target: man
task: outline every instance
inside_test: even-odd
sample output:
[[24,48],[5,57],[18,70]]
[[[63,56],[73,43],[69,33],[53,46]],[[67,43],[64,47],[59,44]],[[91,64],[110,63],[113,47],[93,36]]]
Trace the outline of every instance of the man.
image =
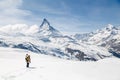
[[26,55],[25,59],[27,64],[26,65],[27,69],[29,67],[29,63],[31,63],[31,60],[30,55],[26,54]]

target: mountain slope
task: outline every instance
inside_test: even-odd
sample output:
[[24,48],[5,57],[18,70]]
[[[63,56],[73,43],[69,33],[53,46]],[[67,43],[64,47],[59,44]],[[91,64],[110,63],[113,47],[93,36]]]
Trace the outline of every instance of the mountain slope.
[[88,42],[95,44],[99,44],[98,45],[103,43],[104,42],[108,41],[112,39],[116,38],[117,35],[118,37],[120,30],[115,27],[114,26],[109,24],[108,26],[102,29],[97,31],[93,36],[88,39]]
[[98,31],[95,35],[89,38],[88,42],[91,43],[92,40],[92,43],[105,47],[111,52],[115,54],[113,55],[119,54],[116,56],[120,57],[120,29],[117,28],[111,25],[109,25],[103,29]]
[[[106,27],[100,30],[95,31],[97,32],[92,32],[94,33],[90,36],[84,36],[84,38],[80,39],[82,42],[93,45],[101,46],[106,48],[106,50],[107,48],[109,52],[114,53],[112,54],[118,57],[120,57],[120,29],[117,28],[110,24],[109,23]],[[92,34],[90,33],[88,34],[86,35],[88,35]],[[81,36],[80,33],[79,35]]]
[[43,21],[41,25],[40,24],[39,32],[37,32],[41,35],[48,36],[58,36],[62,35],[59,31],[53,28],[50,24],[47,19],[43,19]]

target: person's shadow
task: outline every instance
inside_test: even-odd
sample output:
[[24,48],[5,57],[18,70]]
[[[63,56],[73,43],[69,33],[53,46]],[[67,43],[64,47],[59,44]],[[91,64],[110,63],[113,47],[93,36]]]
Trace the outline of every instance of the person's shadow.
[[31,69],[36,69],[36,67],[28,67]]

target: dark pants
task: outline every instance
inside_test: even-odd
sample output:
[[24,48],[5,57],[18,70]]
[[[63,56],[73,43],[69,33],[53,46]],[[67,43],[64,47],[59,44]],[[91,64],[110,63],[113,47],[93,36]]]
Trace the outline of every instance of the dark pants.
[[29,67],[29,63],[27,63],[26,67]]

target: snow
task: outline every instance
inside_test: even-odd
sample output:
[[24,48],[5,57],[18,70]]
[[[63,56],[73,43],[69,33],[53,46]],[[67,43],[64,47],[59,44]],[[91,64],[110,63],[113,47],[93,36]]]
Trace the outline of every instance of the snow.
[[117,29],[119,28],[112,26],[114,25],[109,24],[104,28],[96,31],[95,34],[94,34],[88,38],[87,43],[91,44],[100,45],[103,43],[105,43],[113,39],[115,39],[119,40],[120,36],[119,37],[120,33],[120,29]]
[[[0,46],[3,47],[7,47],[25,49],[34,52],[39,53],[52,55],[61,58],[72,59],[81,60],[80,58],[84,57],[82,60],[97,60],[113,56],[109,51],[109,50],[104,47],[98,46],[99,45],[106,41],[108,41],[114,38],[114,39],[118,38],[116,39],[120,38],[118,32],[119,34],[119,30],[115,28],[111,25],[110,24],[105,28],[101,30],[98,31],[98,33],[93,33],[93,32],[85,34],[79,35],[79,34],[73,37],[69,36],[65,36],[62,34],[57,30],[51,26],[47,19],[44,19],[41,25],[40,26],[34,25],[30,26],[25,24],[18,24],[2,26],[0,28]],[[71,58],[72,51],[67,51],[67,47],[68,48],[72,49],[74,54],[73,54]],[[79,57],[78,59],[77,54],[83,54],[79,52],[83,52],[86,56],[79,55]],[[78,39],[83,37],[83,41]],[[77,39],[75,38],[79,38]],[[85,39],[85,43],[84,41]],[[76,51],[78,52],[75,52]]]
[[[54,57],[46,55],[33,53],[25,50],[19,49],[10,48],[6,48],[0,47],[0,80],[120,80],[119,73],[120,75],[120,68],[119,70],[120,63],[120,59],[112,57],[110,58],[102,59],[96,62],[89,61],[85,62],[83,61],[79,61],[69,60],[61,59]],[[26,68],[26,64],[24,58],[26,53],[30,54],[31,55],[31,59],[32,61],[30,65],[30,68]]]
[[[104,49],[100,47],[95,45],[91,45],[85,44],[74,39],[68,36],[62,36],[62,33],[61,36],[58,34],[60,34],[57,30],[50,26],[50,24],[45,20],[40,27],[36,25],[30,26],[29,26],[25,24],[19,24],[4,26],[0,28],[0,46],[2,47],[7,46],[5,47],[19,48],[26,49],[34,52],[46,54],[52,55],[63,58],[70,59],[77,59],[79,58],[74,57],[75,55],[71,58],[71,54],[64,50],[66,50],[66,48],[76,49],[81,51],[85,53],[86,54],[88,58],[94,58],[96,60],[102,59],[101,58],[102,55],[107,56],[102,58],[104,58],[112,56],[108,51],[107,49]],[[48,27],[49,29],[49,30],[45,28]],[[22,47],[20,46],[21,44],[22,46]],[[48,33],[47,35],[45,34]],[[58,35],[59,35],[60,36],[56,36]],[[49,33],[50,31],[50,35]]]

